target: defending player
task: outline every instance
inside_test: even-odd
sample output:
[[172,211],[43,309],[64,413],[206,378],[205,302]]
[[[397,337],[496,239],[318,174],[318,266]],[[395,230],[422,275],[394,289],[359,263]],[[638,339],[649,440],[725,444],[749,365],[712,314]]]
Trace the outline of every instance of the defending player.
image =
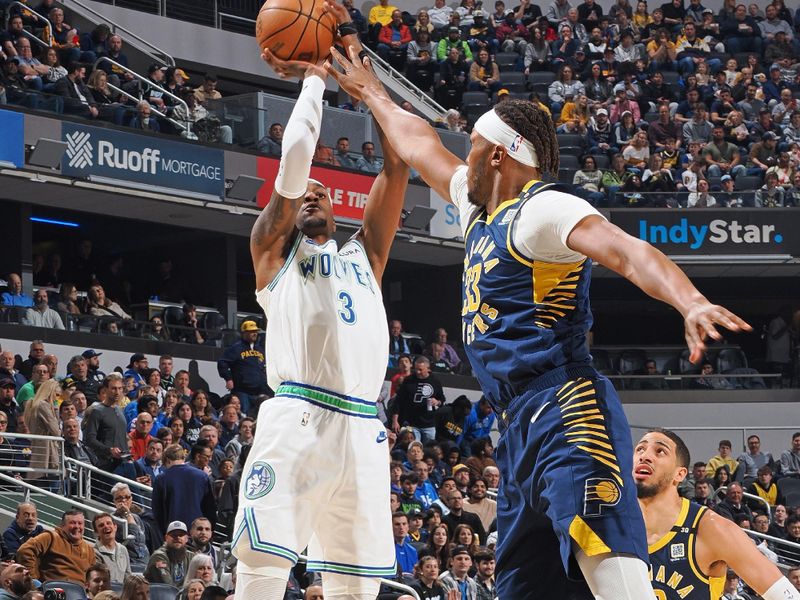
[[466,165],[444,147],[432,128],[421,119],[396,107],[374,74],[360,63],[351,47],[350,59],[334,54],[344,73],[328,69],[348,93],[363,100],[400,155],[439,195],[457,205],[465,241],[466,256],[463,283],[462,333],[468,355],[483,392],[499,415],[502,433],[496,450],[502,478],[498,508],[498,591],[500,597],[515,600],[567,598],[567,572],[575,573],[575,559],[594,595],[605,600],[640,600],[653,596],[648,580],[646,534],[631,473],[632,445],[627,421],[612,385],[592,369],[586,339],[592,322],[588,294],[593,259],[624,276],[647,293],[672,305],[682,314],[693,361],[701,359],[706,335],[719,340],[716,323],[733,330],[750,329],[741,319],[703,297],[678,267],[653,247],[620,231],[581,198],[557,191],[540,181],[542,174],[558,172],[558,146],[551,118],[531,102],[512,100],[501,103],[478,120],[471,135],[472,146]]
[[261,405],[253,448],[245,465],[233,543],[239,562],[235,600],[273,600],[283,598],[289,570],[307,545],[309,570],[322,572],[325,598],[371,600],[378,594],[379,578],[396,574],[389,501],[389,458],[385,430],[378,419],[374,400],[379,396],[388,359],[388,334],[380,284],[399,217],[410,171],[383,139],[384,170],[378,175],[369,194],[362,228],[339,249],[333,237],[335,227],[331,200],[323,184],[309,179],[310,167],[321,124],[325,71],[316,65],[279,61],[267,52],[264,58],[280,75],[304,78],[301,92],[284,132],[280,167],[269,204],[260,215],[251,233],[251,251],[256,274],[257,298],[267,316],[268,379],[277,396]]
[[679,496],[677,488],[687,475],[690,462],[689,451],[681,438],[671,431],[663,429],[655,429],[646,433],[635,447],[633,475],[647,530],[653,587],[658,600],[718,600],[722,594],[727,569],[731,568],[765,600],[800,600],[800,594],[772,563],[759,552],[751,539],[737,525],[712,511]]

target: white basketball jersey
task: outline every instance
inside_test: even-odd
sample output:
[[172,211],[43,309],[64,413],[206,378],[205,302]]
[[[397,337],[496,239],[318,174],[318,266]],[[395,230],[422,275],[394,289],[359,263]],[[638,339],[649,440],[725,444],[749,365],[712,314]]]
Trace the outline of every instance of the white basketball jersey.
[[257,300],[268,318],[266,341],[268,382],[274,390],[283,382],[290,381],[316,386],[335,392],[369,401],[376,401],[380,393],[388,362],[389,335],[381,291],[374,276],[363,245],[352,238],[339,250],[335,239],[320,245],[300,233],[283,268],[267,287],[256,292]]

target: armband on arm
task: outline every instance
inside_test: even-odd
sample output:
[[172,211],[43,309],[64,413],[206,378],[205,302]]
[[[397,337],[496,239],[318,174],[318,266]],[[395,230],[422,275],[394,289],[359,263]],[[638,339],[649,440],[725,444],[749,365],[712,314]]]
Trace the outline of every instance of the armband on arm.
[[800,600],[800,593],[790,582],[786,577],[781,577],[764,593],[762,595],[763,600]]
[[322,98],[325,87],[324,81],[316,75],[311,75],[303,81],[302,89],[285,129],[282,144],[282,152],[279,171],[275,181],[275,191],[282,196],[290,199],[299,198],[306,193],[312,159],[319,136],[322,116]]

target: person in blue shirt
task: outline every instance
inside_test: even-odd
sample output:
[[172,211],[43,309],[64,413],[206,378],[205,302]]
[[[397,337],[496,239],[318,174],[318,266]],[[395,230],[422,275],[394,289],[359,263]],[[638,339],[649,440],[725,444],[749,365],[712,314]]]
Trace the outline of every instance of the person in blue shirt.
[[467,417],[465,421],[461,437],[458,441],[463,457],[467,457],[471,456],[471,446],[472,442],[480,438],[489,437],[492,429],[496,420],[496,415],[486,397],[482,397],[477,404],[473,405],[471,413]]
[[132,377],[134,381],[135,389],[137,389],[141,386],[147,383],[144,377],[144,373],[148,371],[148,359],[143,353],[136,353],[131,356],[129,364],[123,375],[124,378]]
[[33,298],[22,291],[22,281],[19,275],[15,273],[11,273],[8,277],[8,291],[3,293],[0,297],[4,306],[29,307],[33,307]]
[[418,560],[418,554],[416,550],[408,541],[408,518],[406,514],[402,512],[395,512],[392,517],[392,524],[398,570],[400,574],[413,576],[414,568]]
[[414,463],[413,470],[419,480],[415,494],[416,498],[422,503],[424,509],[428,509],[439,497],[435,487],[429,479],[429,473],[430,469],[428,465],[425,461],[421,460]]

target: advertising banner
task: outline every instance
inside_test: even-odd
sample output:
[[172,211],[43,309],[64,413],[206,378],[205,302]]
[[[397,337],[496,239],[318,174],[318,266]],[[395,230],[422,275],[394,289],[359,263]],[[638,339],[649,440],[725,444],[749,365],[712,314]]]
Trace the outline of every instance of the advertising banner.
[[[328,188],[336,217],[353,219],[359,221],[363,219],[364,209],[369,192],[376,177],[337,170],[315,165],[311,167],[310,177],[321,182]],[[258,207],[265,207],[274,189],[274,182],[278,172],[279,160],[275,158],[259,157],[257,164],[257,176],[264,179],[266,183],[261,189],[257,198]]]
[[453,239],[457,238],[461,239],[462,235],[459,213],[455,206],[451,203],[443,199],[432,189],[430,189],[430,207],[437,211],[430,223],[430,232],[431,236],[445,239]]
[[5,161],[13,164],[18,168],[23,166],[24,162],[24,118],[23,114],[4,110],[0,110],[0,131],[3,133],[0,136],[0,161]]
[[139,135],[131,133],[64,122],[62,126],[62,138],[68,145],[62,164],[62,174],[80,177],[92,175],[137,182],[185,191],[212,195],[222,198],[225,190],[223,151],[184,142]]
[[610,211],[610,221],[631,235],[648,242],[667,254],[678,255],[789,254],[796,256],[800,255],[800,209],[792,208],[787,209],[773,208],[735,209],[650,210],[630,209]]

